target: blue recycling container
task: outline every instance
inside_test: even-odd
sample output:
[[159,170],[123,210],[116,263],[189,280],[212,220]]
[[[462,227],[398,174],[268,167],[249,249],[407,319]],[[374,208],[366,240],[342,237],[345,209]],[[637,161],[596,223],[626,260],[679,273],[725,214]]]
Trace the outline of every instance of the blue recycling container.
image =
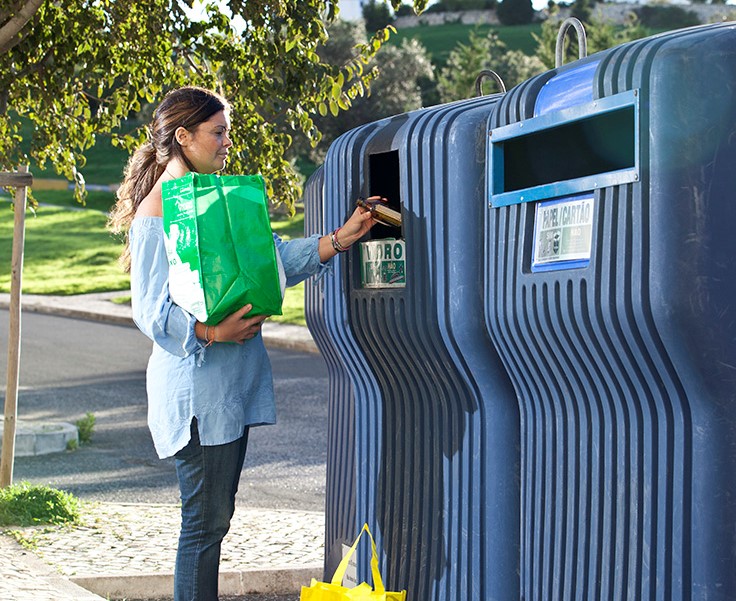
[[[333,276],[307,285],[307,322],[329,365],[329,426],[327,488],[326,575],[330,575],[365,521],[376,536],[384,579],[389,590],[407,589],[410,601],[481,601],[519,598],[519,413],[515,392],[484,327],[482,286],[485,143],[488,116],[501,97],[487,96],[399,115],[354,129],[333,142],[321,172],[308,182],[305,203],[306,233],[332,231],[353,210],[356,198],[382,195],[402,216],[402,228],[376,225],[366,239],[335,260]],[[358,566],[358,580],[371,579],[365,559]]]
[[736,600],[736,320],[733,313],[736,296],[736,167],[736,29],[731,22],[666,33],[608,50],[535,77],[507,93],[489,119],[484,264],[486,326],[516,390],[520,415],[520,597],[526,601],[609,600]]
[[[325,506],[332,509],[326,525],[326,548],[332,551],[325,558],[325,572],[333,572],[340,560],[342,550],[339,541],[346,542],[347,536],[355,528],[355,471],[354,454],[345,454],[343,450],[355,448],[355,414],[353,408],[352,389],[346,363],[341,359],[342,353],[340,346],[350,342],[331,336],[330,332],[335,330],[334,323],[328,324],[339,313],[332,308],[332,296],[323,294],[328,278],[316,281],[308,280],[305,285],[305,315],[312,337],[326,362],[328,373],[328,414],[330,418],[327,446],[327,482],[333,485],[326,488]],[[305,211],[304,227],[307,234],[324,233],[323,187],[324,183],[324,169],[320,165],[307,182],[304,189],[303,200]]]

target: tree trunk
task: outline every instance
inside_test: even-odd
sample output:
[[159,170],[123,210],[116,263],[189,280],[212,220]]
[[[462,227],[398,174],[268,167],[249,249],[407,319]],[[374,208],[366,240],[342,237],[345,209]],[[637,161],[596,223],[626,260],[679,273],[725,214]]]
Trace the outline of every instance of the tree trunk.
[[22,167],[18,173],[0,173],[0,185],[17,187],[14,206],[14,228],[11,265],[11,280],[9,314],[9,329],[7,375],[2,446],[2,454],[0,462],[0,489],[12,484],[14,459],[18,391],[21,339],[21,301],[22,275],[25,229],[25,217],[27,194],[27,188],[32,182],[32,176],[28,171],[28,167]]

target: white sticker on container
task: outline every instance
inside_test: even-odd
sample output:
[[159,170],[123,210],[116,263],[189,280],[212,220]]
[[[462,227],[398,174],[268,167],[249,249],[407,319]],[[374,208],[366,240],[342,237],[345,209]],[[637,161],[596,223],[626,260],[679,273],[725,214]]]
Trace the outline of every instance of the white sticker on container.
[[532,270],[540,270],[582,267],[589,263],[591,255],[594,208],[594,197],[588,196],[541,202],[536,205]]

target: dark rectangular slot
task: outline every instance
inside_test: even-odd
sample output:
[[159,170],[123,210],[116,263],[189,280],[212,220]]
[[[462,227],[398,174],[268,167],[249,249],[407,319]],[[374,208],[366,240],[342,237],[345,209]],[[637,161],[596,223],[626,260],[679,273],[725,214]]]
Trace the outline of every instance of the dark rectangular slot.
[[[368,174],[368,196],[384,196],[388,201],[387,206],[401,213],[399,151],[389,151],[369,155]],[[402,229],[378,224],[370,230],[370,239],[401,238]]]
[[537,186],[635,167],[635,113],[633,105],[540,131],[502,141],[504,183],[501,192],[511,192]]

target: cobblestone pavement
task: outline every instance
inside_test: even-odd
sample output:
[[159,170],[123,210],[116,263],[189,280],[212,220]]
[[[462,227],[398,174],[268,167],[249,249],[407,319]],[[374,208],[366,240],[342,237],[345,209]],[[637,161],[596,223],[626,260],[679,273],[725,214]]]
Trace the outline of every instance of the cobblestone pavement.
[[102,598],[86,590],[59,576],[52,568],[29,551],[20,546],[8,536],[0,536],[0,598],[4,601],[100,601]]
[[[147,600],[170,592],[179,526],[179,507],[174,505],[99,503],[86,503],[82,524],[77,526],[31,527],[14,529],[12,536],[32,550],[34,555],[62,576],[95,592],[114,599],[123,592],[127,594],[143,591]],[[297,593],[301,584],[308,584],[311,576],[320,577],[324,553],[324,514],[316,512],[258,509],[237,507],[231,528],[223,544],[220,570],[222,595],[244,594],[250,592],[276,595],[273,600],[290,601],[279,595]],[[0,597],[5,601],[15,598],[7,586],[5,569],[0,568]],[[13,586],[21,590],[16,581]]]

